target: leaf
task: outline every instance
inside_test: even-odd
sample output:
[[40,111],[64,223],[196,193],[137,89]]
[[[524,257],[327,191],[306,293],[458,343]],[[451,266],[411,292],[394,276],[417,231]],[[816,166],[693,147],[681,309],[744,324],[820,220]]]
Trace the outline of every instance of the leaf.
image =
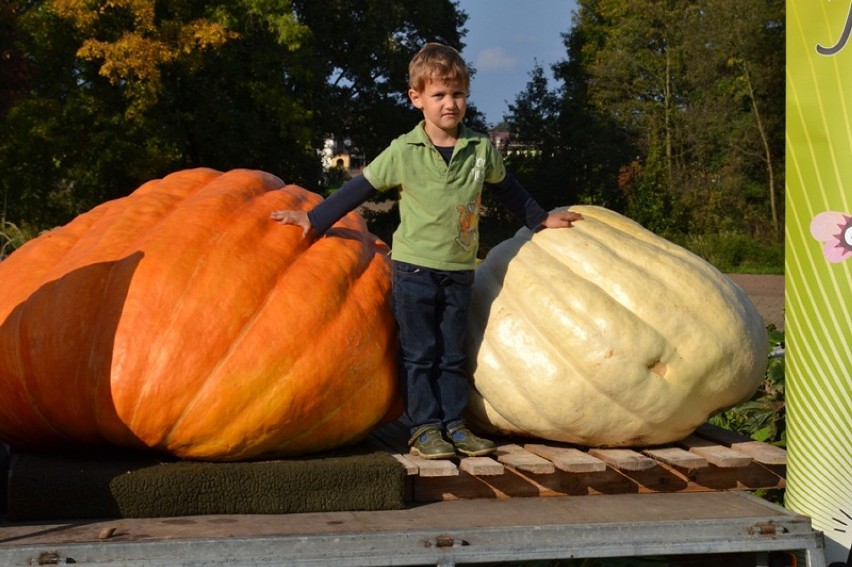
[[770,440],[774,436],[775,432],[775,428],[770,426],[766,426],[755,431],[751,434],[751,438],[758,441],[764,442]]
[[769,334],[770,347],[782,346],[785,344],[784,333],[784,332],[776,329],[769,331]]

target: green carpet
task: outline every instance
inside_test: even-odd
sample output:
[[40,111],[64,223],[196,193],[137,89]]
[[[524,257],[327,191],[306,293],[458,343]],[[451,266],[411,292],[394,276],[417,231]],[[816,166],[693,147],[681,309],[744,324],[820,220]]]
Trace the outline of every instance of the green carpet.
[[307,512],[396,509],[404,507],[404,469],[392,456],[364,445],[303,458],[237,463],[213,463],[174,461],[158,456],[120,452],[106,452],[95,455],[61,455],[12,452],[8,482],[7,507],[8,519],[14,521],[125,517],[162,517],[217,514],[275,514]]

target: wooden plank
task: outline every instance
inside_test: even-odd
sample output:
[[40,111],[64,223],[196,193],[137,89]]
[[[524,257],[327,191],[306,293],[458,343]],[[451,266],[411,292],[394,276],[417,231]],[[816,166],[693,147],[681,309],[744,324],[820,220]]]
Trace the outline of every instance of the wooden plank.
[[465,457],[460,460],[459,467],[460,470],[475,476],[492,476],[504,474],[504,466],[503,464],[488,457]]
[[702,457],[678,447],[661,447],[663,448],[647,449],[642,451],[642,453],[659,461],[678,468],[686,470],[694,470],[708,466],[708,461]]
[[774,446],[756,441],[734,443],[730,448],[753,458],[756,462],[767,465],[787,465],[787,454],[785,450],[779,447]]
[[523,448],[534,454],[551,461],[558,469],[571,473],[580,473],[601,472],[606,470],[606,463],[578,449],[566,447],[561,447],[539,444],[525,444]]
[[495,456],[503,464],[514,468],[518,470],[538,474],[550,474],[554,473],[556,469],[553,463],[526,450],[515,444],[508,444],[498,446]]
[[753,440],[712,424],[704,424],[695,431],[696,436],[725,445],[750,457],[761,464],[770,465],[787,465],[787,454],[785,450],[779,447]]
[[628,449],[595,449],[589,449],[589,454],[601,460],[616,469],[630,471],[642,471],[649,470],[657,466],[657,462],[653,459],[646,457],[635,451]]
[[503,475],[475,476],[461,470],[457,476],[445,477],[409,477],[412,482],[412,499],[416,502],[430,502],[443,500],[492,498],[586,496],[639,493],[643,494],[667,492],[710,492],[734,490],[754,490],[760,488],[784,488],[785,483],[783,475],[753,461],[750,466],[739,468],[724,468],[709,466],[689,471],[661,463],[651,469],[644,471],[617,470],[611,467],[602,472],[582,473],[569,473],[558,469],[552,474],[536,474],[520,471],[508,465]]
[[457,476],[459,473],[457,465],[453,461],[446,459],[426,459],[409,453],[404,456],[419,468],[418,476],[423,477],[446,477]]
[[417,475],[419,471],[419,467],[405,455],[401,454],[393,447],[388,446],[388,445],[384,439],[378,436],[370,436],[367,440],[368,444],[378,450],[383,451],[389,454],[399,462],[404,468],[406,476],[410,476]]
[[484,476],[473,476],[462,470],[458,476],[441,478],[416,477],[413,490],[415,502],[429,502],[445,500],[494,498],[499,499],[527,497],[562,496],[567,494],[561,486],[557,474],[568,475],[561,472],[550,475],[541,475],[523,472],[507,466],[502,475]]
[[410,459],[409,459],[407,455],[402,455],[398,453],[392,453],[393,457],[402,464],[405,470],[405,475],[408,476],[418,475],[420,469],[418,465]]
[[738,468],[745,467],[754,462],[752,458],[742,453],[699,437],[693,435],[677,443],[691,452],[704,458],[712,464],[721,468]]

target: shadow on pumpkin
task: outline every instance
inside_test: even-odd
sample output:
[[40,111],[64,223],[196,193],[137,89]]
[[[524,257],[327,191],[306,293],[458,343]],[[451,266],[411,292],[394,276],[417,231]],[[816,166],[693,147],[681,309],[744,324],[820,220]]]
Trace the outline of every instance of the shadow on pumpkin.
[[111,375],[115,337],[133,276],[143,256],[143,252],[136,252],[118,260],[87,265],[41,285],[11,311],[0,327],[0,397],[4,402],[0,411],[0,438],[14,448],[58,450],[70,450],[107,444],[142,448],[142,442],[132,434],[117,416],[111,394]]
[[528,239],[515,237],[505,240],[490,250],[488,254],[499,253],[503,260],[495,265],[482,263],[477,269],[474,290],[474,294],[471,301],[468,326],[465,343],[467,358],[467,369],[470,380],[470,393],[468,407],[465,417],[472,427],[482,429],[473,416],[485,414],[483,399],[475,390],[475,375],[477,362],[485,331],[485,326],[490,317],[493,304],[502,289],[508,266]]
[[328,238],[337,238],[361,241],[365,241],[364,234],[352,229],[336,226],[329,229],[324,236]]

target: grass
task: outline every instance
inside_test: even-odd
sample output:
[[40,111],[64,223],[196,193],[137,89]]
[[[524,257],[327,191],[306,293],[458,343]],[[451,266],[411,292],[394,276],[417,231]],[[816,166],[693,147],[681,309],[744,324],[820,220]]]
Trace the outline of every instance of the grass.
[[4,219],[0,219],[0,262],[7,257],[18,248],[22,246],[24,243],[38,235],[36,231],[30,227],[25,225],[20,227],[13,223]]

